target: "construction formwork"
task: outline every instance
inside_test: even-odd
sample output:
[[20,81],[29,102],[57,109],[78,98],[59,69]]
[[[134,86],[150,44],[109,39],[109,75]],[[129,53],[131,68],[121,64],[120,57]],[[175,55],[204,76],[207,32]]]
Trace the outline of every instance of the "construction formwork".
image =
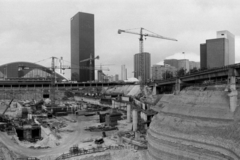
[[119,120],[121,120],[121,118],[122,114],[120,113],[110,113],[112,114],[107,114],[105,118],[105,124],[109,126],[115,126],[119,123],[116,122]]
[[30,125],[25,125],[21,127],[17,127],[15,128],[16,130],[17,135],[19,138],[19,140],[26,140],[30,141],[32,140],[41,139],[41,130],[40,126],[34,127]]

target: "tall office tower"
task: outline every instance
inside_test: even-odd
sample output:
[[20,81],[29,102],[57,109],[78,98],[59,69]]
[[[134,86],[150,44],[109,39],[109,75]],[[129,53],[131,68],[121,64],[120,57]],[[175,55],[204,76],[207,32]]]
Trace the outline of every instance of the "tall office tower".
[[[71,71],[71,78],[73,81],[77,81],[82,82],[95,80],[95,76],[94,71],[93,69],[79,69],[82,68],[94,68],[95,61],[89,59],[94,58],[95,55],[94,50],[94,15],[92,14],[79,12],[71,18]],[[83,62],[81,62],[83,60],[87,60]]]
[[225,61],[226,65],[227,63],[230,64],[235,64],[235,36],[233,34],[226,30],[222,31],[218,31],[217,34],[217,38],[224,38],[228,40],[228,54],[224,55],[226,56]]
[[[151,57],[150,53],[146,52],[142,52],[144,53],[138,53],[134,55],[134,77],[138,79],[141,78],[142,81],[145,82],[150,79],[151,62]],[[141,76],[141,69],[143,73],[143,77],[142,77]],[[143,63],[141,59],[141,57],[143,59]],[[144,68],[141,68],[142,67]]]
[[125,65],[122,65],[121,68],[121,80],[127,80],[127,68],[126,70]]
[[200,44],[200,68],[203,69],[207,69],[207,57],[206,44],[204,43],[205,44]]
[[215,39],[206,40],[206,43],[204,44],[200,44],[200,54],[201,64],[201,68],[207,68],[220,67],[232,64],[236,63],[235,62],[235,38],[233,34],[228,31],[224,30],[226,31],[218,31],[217,34],[217,38]]

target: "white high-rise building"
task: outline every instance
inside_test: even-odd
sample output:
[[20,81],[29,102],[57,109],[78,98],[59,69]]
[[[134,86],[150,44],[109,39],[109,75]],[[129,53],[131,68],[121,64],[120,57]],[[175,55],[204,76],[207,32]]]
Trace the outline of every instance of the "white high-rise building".
[[123,80],[127,80],[127,70],[124,64],[123,66],[122,64],[121,69],[121,79]]
[[227,66],[228,65],[235,64],[235,37],[233,34],[226,30],[222,31],[218,31],[217,34],[217,38],[214,39],[210,39],[206,40],[206,43],[200,44],[200,65],[202,69],[205,68],[205,69],[210,68]]
[[229,54],[225,54],[225,64],[235,64],[235,36],[233,34],[226,30],[222,31],[217,31],[217,38],[224,38],[228,40],[228,44],[226,48],[228,51],[225,52]]

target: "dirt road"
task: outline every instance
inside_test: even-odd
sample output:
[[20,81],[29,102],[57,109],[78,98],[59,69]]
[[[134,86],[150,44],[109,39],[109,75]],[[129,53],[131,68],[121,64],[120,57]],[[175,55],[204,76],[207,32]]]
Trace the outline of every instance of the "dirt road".
[[83,116],[80,116],[76,118],[76,125],[75,132],[70,133],[66,133],[69,134],[59,146],[53,148],[43,149],[32,149],[21,146],[15,143],[9,137],[6,133],[0,133],[0,141],[4,144],[11,150],[17,153],[21,153],[23,155],[30,157],[38,157],[55,155],[59,155],[63,153],[67,153],[69,150],[73,145],[81,143],[81,142],[84,138],[88,136],[90,139],[91,135],[83,129],[85,128],[85,127],[90,125],[93,119],[87,119]]

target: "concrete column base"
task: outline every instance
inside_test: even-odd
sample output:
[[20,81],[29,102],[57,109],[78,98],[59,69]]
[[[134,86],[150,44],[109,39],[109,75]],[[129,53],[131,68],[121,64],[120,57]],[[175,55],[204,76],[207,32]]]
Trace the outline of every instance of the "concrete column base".
[[175,94],[179,94],[181,87],[181,80],[180,79],[176,79],[175,86]]
[[127,104],[127,123],[131,123],[131,104]]
[[229,96],[230,110],[232,112],[234,112],[236,110],[237,106],[237,102],[238,98],[237,100],[238,92],[237,90],[233,90],[227,95]]
[[139,132],[135,132],[135,140],[139,140],[140,138],[140,133]]

